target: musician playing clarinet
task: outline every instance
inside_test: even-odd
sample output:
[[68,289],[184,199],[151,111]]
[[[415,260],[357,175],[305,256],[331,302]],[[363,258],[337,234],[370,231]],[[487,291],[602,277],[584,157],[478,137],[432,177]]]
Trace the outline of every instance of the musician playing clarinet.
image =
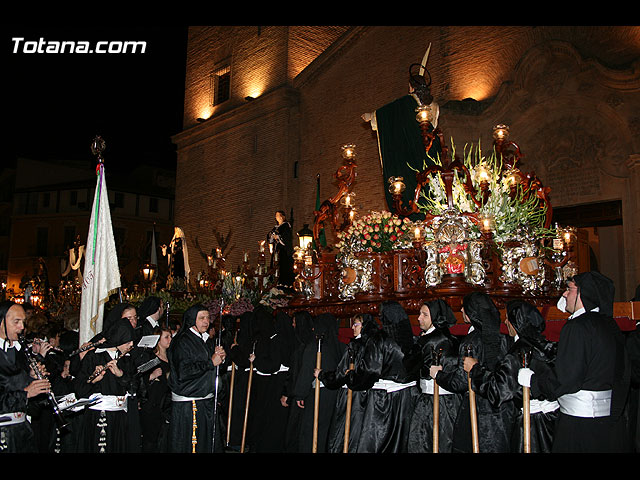
[[104,334],[106,341],[98,348],[88,351],[82,360],[78,374],[74,381],[74,390],[78,399],[88,398],[99,393],[100,402],[86,408],[78,434],[78,448],[81,453],[129,453],[130,444],[127,433],[129,424],[127,414],[128,398],[134,371],[133,363],[127,353],[133,347],[134,330],[128,318],[120,318],[114,322]]
[[35,375],[30,375],[22,347],[18,341],[18,337],[24,330],[25,312],[22,306],[11,301],[0,302],[0,452],[15,453],[31,453],[36,451],[32,427],[26,415],[27,405],[41,394],[45,394],[50,387],[49,381],[45,379],[34,380]]

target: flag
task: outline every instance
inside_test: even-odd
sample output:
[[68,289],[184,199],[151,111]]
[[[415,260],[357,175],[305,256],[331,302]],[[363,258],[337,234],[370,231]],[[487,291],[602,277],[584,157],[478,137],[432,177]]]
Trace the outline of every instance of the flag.
[[[315,211],[319,211],[321,205],[320,196],[320,174],[317,174],[316,202]],[[324,225],[320,230],[318,234],[318,238],[319,242],[322,247],[326,247],[326,238],[324,229]],[[313,247],[316,251],[319,250],[320,245],[316,245],[315,238],[313,240]]]
[[89,340],[102,330],[104,305],[109,299],[110,295],[116,292],[120,286],[120,275],[111,221],[108,197],[104,172],[104,164],[100,162],[97,169],[97,179],[85,253],[85,264],[82,287],[79,334],[81,344]]
[[155,222],[153,225],[152,235],[152,239],[150,257],[150,262],[151,264],[156,266],[156,270],[158,266],[157,253],[156,241]]

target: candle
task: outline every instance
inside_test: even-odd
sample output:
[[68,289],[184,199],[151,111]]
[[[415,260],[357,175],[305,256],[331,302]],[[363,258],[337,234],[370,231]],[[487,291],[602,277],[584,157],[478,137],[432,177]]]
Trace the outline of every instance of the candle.
[[421,235],[420,233],[420,229],[421,228],[417,227],[415,229],[415,238],[416,240],[420,240]]

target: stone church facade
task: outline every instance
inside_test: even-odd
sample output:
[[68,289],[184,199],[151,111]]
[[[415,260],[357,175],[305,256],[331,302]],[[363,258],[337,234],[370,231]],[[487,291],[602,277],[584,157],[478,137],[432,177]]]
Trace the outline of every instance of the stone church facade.
[[333,175],[341,163],[341,145],[356,144],[358,176],[353,187],[359,212],[388,209],[383,195],[387,186],[382,174],[376,134],[362,116],[407,93],[409,65],[420,62],[431,43],[428,65],[434,98],[440,106],[440,128],[460,152],[466,144],[478,144],[489,153],[493,125],[509,124],[512,139],[524,153],[521,171],[534,172],[551,191],[551,201],[558,221],[578,226],[592,251],[585,268],[597,268],[615,281],[618,301],[631,299],[640,280],[640,134],[640,27],[376,26],[331,27],[274,26],[190,27],[188,48],[183,131],[172,137],[178,152],[174,222],[184,230],[189,248],[192,273],[206,269],[206,254],[221,247],[230,265],[239,265],[246,251],[253,260],[259,244],[273,227],[275,210],[284,210],[293,222],[294,232],[313,222],[318,174],[321,201],[335,194]]

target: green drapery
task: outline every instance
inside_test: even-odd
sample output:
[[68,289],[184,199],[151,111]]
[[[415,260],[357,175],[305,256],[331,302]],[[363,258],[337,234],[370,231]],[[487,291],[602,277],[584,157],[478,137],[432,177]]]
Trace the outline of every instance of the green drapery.
[[[403,192],[403,205],[407,206],[414,195],[417,184],[416,177],[416,171],[411,169],[409,165],[418,171],[422,170],[424,165],[430,166],[435,163],[426,156],[420,125],[416,119],[416,111],[417,103],[413,96],[406,95],[376,110],[376,117],[379,151],[381,158],[386,201],[390,212],[395,213],[392,196],[388,190],[388,178],[402,176],[407,189]],[[439,140],[436,136],[429,153],[435,159],[440,151]],[[419,214],[410,215],[411,220],[423,219],[425,215]],[[428,190],[428,186],[422,189]]]

